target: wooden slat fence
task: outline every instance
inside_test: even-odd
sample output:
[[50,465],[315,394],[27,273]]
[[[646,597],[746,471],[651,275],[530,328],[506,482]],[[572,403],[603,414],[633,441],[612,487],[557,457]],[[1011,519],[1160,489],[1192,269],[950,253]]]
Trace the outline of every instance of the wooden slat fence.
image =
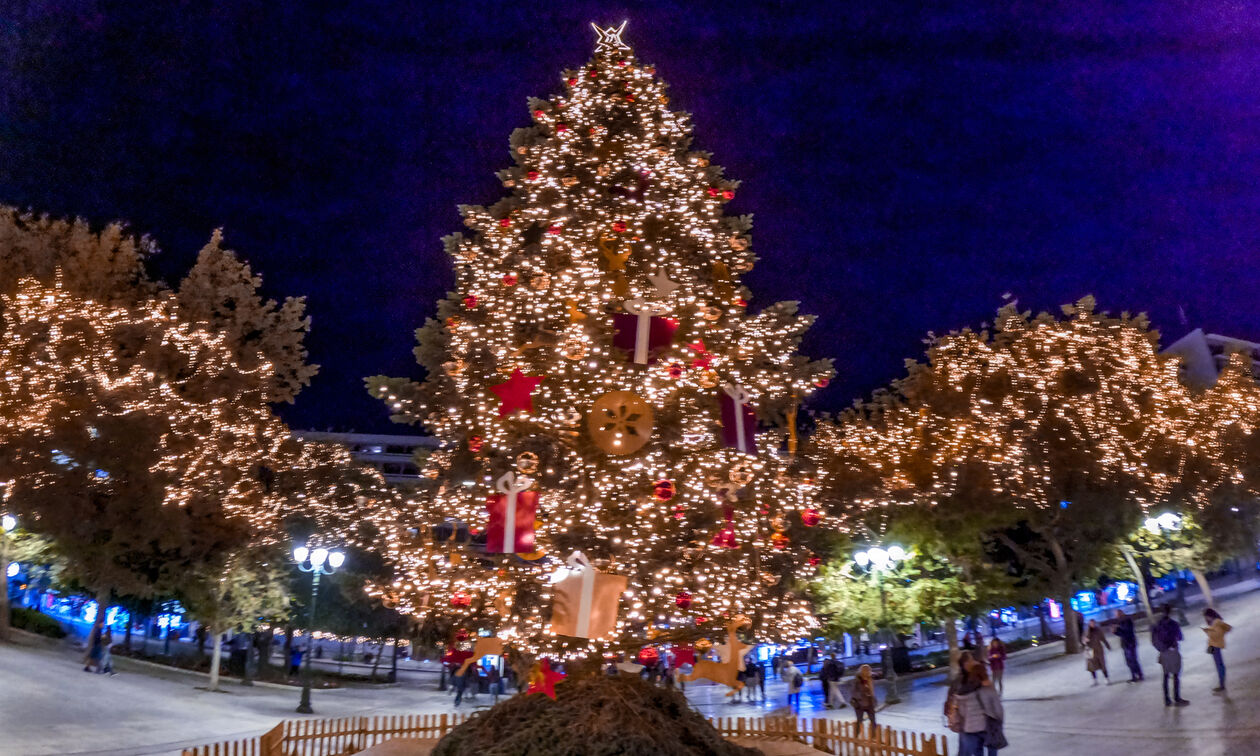
[[[211,744],[184,750],[181,756],[348,756],[395,737],[440,738],[467,719],[467,715],[442,714],[343,718],[324,720],[287,720],[259,737]],[[942,736],[868,725],[860,731],[854,722],[827,719],[765,718],[710,718],[721,735],[728,738],[771,738],[797,741],[834,756],[948,756],[948,743]]]

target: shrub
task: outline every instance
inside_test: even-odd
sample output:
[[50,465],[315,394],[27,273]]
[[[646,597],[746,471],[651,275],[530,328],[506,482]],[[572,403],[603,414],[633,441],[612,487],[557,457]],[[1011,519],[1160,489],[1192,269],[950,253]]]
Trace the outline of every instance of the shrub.
[[10,622],[12,627],[21,629],[51,638],[64,638],[67,634],[61,624],[56,620],[33,609],[15,607],[11,609]]

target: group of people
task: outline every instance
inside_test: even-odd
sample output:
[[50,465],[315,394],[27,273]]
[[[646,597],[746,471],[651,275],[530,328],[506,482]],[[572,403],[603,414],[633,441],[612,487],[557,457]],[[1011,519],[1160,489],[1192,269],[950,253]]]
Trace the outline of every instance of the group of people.
[[[968,636],[961,660],[959,676],[951,686],[945,704],[945,713],[950,729],[959,733],[959,756],[994,756],[1008,743],[1004,734],[1004,713],[1001,698],[1006,649],[996,636],[982,652]],[[1114,618],[1101,624],[1091,619],[1082,634],[1087,651],[1086,667],[1097,686],[1099,671],[1110,684],[1105,651],[1111,648],[1105,626],[1110,626],[1112,634],[1118,639],[1131,675],[1129,683],[1145,680],[1138,655],[1137,633],[1132,618],[1118,609]],[[1184,640],[1180,625],[1171,615],[1172,605],[1163,605],[1159,619],[1151,629],[1152,643],[1159,654],[1159,663],[1163,672],[1163,693],[1165,706],[1187,706],[1189,701],[1181,697],[1180,676],[1182,665],[1180,643]],[[1203,611],[1208,653],[1213,657],[1218,677],[1218,685],[1212,692],[1220,694],[1225,692],[1226,668],[1223,656],[1226,635],[1232,628],[1215,609],[1209,607]]]
[[[1184,706],[1190,703],[1180,695],[1180,674],[1182,667],[1180,644],[1184,639],[1179,623],[1171,617],[1172,606],[1167,604],[1162,607],[1161,616],[1152,628],[1152,643],[1159,654],[1159,661],[1163,674],[1163,695],[1166,706]],[[1226,669],[1223,654],[1225,647],[1225,636],[1232,628],[1215,609],[1209,607],[1203,611],[1205,625],[1202,629],[1207,636],[1207,651],[1213,657],[1218,677],[1218,685],[1212,693],[1225,693]],[[1130,683],[1143,681],[1145,677],[1137,654],[1137,638],[1133,620],[1122,611],[1117,610],[1115,618],[1110,622],[1113,634],[1119,639],[1130,674]],[[1105,680],[1109,683],[1105,651],[1110,648],[1105,631],[1096,620],[1090,620],[1083,637],[1088,650],[1086,665],[1097,686],[1097,674],[1101,671]]]
[[[869,720],[871,727],[876,726],[875,715],[876,701],[872,668],[864,663],[858,669],[850,688],[847,704],[853,706],[859,731],[864,720]],[[832,654],[823,663],[817,678],[820,682],[826,708],[843,708],[846,704],[841,684],[844,671],[843,663]],[[779,668],[780,679],[786,684],[788,692],[788,706],[792,708],[799,707],[801,691],[805,683],[805,676],[791,660],[785,660]]]

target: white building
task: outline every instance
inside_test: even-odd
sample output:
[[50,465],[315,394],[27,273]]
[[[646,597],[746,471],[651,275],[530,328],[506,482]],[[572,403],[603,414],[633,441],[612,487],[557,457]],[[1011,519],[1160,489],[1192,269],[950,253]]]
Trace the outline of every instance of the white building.
[[1214,384],[1232,352],[1241,352],[1248,354],[1253,362],[1253,372],[1260,381],[1260,343],[1214,334],[1206,334],[1200,329],[1195,329],[1165,348],[1162,353],[1177,355],[1182,360],[1181,377],[1186,384],[1199,388]]
[[293,435],[302,440],[338,443],[347,447],[355,460],[377,468],[391,485],[408,486],[418,485],[422,478],[417,459],[418,453],[422,454],[437,447],[439,442],[432,437],[411,435],[344,433],[309,431],[295,431]]

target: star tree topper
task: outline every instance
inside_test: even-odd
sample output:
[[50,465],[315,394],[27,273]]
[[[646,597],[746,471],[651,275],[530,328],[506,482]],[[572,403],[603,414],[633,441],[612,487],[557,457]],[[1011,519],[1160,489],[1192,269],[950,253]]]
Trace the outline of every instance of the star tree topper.
[[519,368],[514,370],[506,382],[488,387],[500,400],[499,416],[504,417],[518,410],[523,410],[529,413],[533,411],[532,394],[543,381],[544,376],[525,376]]
[[566,675],[551,669],[550,663],[546,658],[536,664],[530,675],[526,694],[542,693],[554,700],[556,699],[555,686],[564,679]]
[[623,50],[628,50],[629,46],[622,42],[621,36],[628,22],[624,20],[621,25],[617,27],[610,26],[605,29],[600,27],[592,22],[591,26],[596,32],[598,36],[598,40],[596,46],[596,52]]

